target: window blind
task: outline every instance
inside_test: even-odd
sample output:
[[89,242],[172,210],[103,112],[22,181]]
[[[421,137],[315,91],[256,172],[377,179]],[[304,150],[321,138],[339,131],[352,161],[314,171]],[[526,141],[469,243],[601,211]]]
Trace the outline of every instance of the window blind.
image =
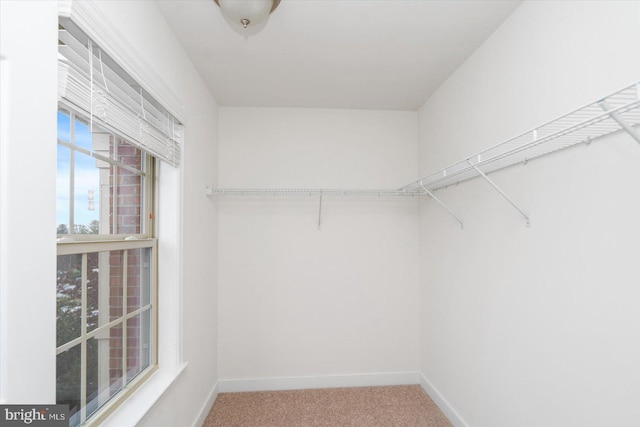
[[95,127],[103,127],[118,134],[134,145],[148,153],[175,166],[179,166],[182,140],[182,125],[141,87],[88,37],[80,30],[71,26],[65,27],[61,25],[59,29],[59,51],[58,64],[59,70],[58,85],[59,101],[89,116],[91,131]]

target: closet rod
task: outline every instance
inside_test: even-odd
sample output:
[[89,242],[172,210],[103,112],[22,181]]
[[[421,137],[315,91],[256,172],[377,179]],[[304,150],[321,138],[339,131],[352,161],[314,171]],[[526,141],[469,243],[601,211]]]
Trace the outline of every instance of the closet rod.
[[318,231],[321,231],[322,218],[323,196],[348,196],[383,197],[418,197],[426,194],[419,191],[391,190],[383,189],[262,189],[240,188],[222,188],[214,189],[210,187],[205,187],[205,195],[234,196],[319,196],[317,227]]
[[237,188],[218,188],[212,190],[212,193],[221,196],[322,196],[371,196],[384,197],[409,196],[413,197],[422,195],[421,191],[417,190],[412,191],[400,190],[378,189],[280,189]]

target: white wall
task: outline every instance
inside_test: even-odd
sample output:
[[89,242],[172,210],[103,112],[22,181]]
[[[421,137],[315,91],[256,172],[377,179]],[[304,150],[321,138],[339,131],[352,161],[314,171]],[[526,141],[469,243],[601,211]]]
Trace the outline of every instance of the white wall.
[[[640,326],[640,198],[640,145],[627,135],[620,134],[587,146],[583,145],[491,175],[494,180],[533,216],[530,229],[520,215],[484,182],[478,179],[437,192],[465,221],[464,231],[432,201],[421,203],[421,370],[430,386],[450,405],[446,408],[457,425],[482,426],[632,426],[640,424],[640,339],[637,331]],[[640,2],[525,2],[433,95],[419,112],[420,170],[422,176],[639,80],[640,76]]]
[[[120,426],[133,425],[145,416],[139,425],[192,425],[208,410],[214,396],[217,377],[217,272],[217,208],[214,200],[205,196],[205,185],[217,186],[217,106],[153,1],[118,2],[98,1],[84,4],[98,14],[100,26],[118,33],[137,54],[136,65],[143,64],[152,67],[160,83],[174,96],[186,126],[182,168],[161,167],[160,213],[162,217],[160,255],[165,273],[160,276],[160,371],[103,424]],[[0,52],[8,61],[2,61],[2,106],[9,105],[2,117],[1,201],[2,261],[1,400],[13,403],[50,403],[55,401],[55,178],[56,171],[57,43],[58,2],[4,1],[0,2],[1,32]],[[5,90],[5,62],[9,63],[11,78],[9,99]],[[174,380],[168,391],[163,388]]]
[[[418,371],[419,308],[417,280],[418,226],[417,200],[338,198],[324,197],[321,231],[317,229],[318,198],[220,198],[219,227],[219,370],[223,389],[278,387],[282,382],[265,380],[299,377],[312,377],[285,383],[289,388],[336,384],[322,379],[332,375],[381,374]],[[220,108],[220,187],[272,188],[397,188],[414,179],[417,169],[417,114],[412,112],[294,109],[226,108]],[[237,380],[255,379],[240,387]],[[340,384],[354,384],[360,381],[355,378]],[[366,377],[375,383],[377,376]]]
[[0,163],[0,242],[0,402],[15,403],[49,403],[55,400],[55,285],[56,263],[55,205],[57,76],[57,3],[48,1],[29,2],[1,1],[0,6],[0,53],[3,57],[1,75],[2,119]]

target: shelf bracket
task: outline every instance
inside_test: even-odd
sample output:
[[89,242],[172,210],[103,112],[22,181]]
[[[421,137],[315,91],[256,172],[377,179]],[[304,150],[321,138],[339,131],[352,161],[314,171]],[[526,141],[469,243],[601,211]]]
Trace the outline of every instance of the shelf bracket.
[[323,191],[320,191],[319,201],[318,218],[318,230],[322,229],[321,228],[321,219],[322,209],[323,195]]
[[425,187],[423,185],[420,181],[419,185],[426,194],[427,194],[443,208],[460,224],[462,230],[463,228],[464,230],[464,225],[462,220],[457,216],[440,200],[429,190]]
[[488,182],[498,193],[510,203],[513,207],[519,211],[522,216],[526,219],[526,224],[528,228],[530,225],[530,218],[527,213],[523,210],[508,197],[490,178],[475,165],[469,160],[467,160],[468,164],[474,168],[478,174]]
[[640,144],[640,134],[635,128],[630,125],[620,116],[618,112],[610,112],[611,109],[605,100],[598,102],[599,106],[606,112],[608,112],[609,116],[615,121],[633,138]]

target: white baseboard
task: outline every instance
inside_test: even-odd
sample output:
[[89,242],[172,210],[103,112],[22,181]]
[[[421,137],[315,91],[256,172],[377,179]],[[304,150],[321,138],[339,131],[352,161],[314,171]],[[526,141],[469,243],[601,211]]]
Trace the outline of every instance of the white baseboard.
[[420,373],[417,371],[410,371],[406,372],[379,373],[315,376],[293,377],[263,378],[252,379],[220,380],[218,382],[219,392],[232,392],[265,391],[322,388],[399,385],[419,384],[420,380]]
[[197,418],[193,424],[193,427],[199,427],[203,425],[205,420],[211,409],[219,393],[219,388],[218,383],[216,383],[206,400],[204,404],[201,409]]
[[419,375],[420,379],[420,384],[423,389],[430,397],[432,399],[453,425],[455,427],[469,427],[467,423],[463,419],[450,404],[440,393],[427,379],[421,372]]

